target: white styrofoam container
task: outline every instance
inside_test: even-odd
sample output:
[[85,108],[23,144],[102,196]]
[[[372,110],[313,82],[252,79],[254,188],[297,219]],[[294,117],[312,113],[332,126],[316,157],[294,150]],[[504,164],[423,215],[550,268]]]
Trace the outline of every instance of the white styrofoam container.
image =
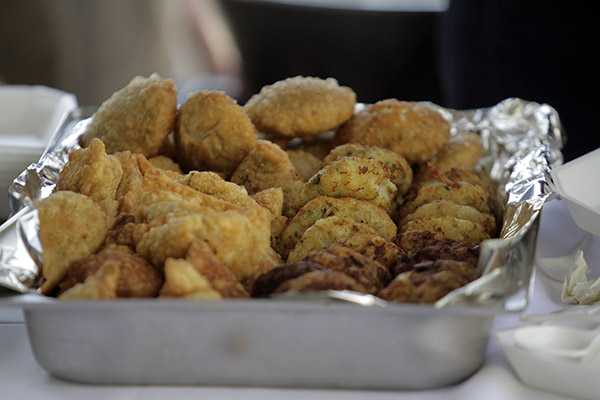
[[59,127],[69,111],[77,107],[77,101],[74,95],[58,90],[42,86],[1,85],[0,90],[0,107],[2,111],[0,119],[0,219],[6,218],[9,212],[7,188],[14,178],[30,164],[38,160],[53,132]]
[[582,229],[595,235],[600,236],[600,149],[598,149],[567,163],[553,169],[552,174],[558,191],[560,195],[566,202],[571,215],[576,224]]

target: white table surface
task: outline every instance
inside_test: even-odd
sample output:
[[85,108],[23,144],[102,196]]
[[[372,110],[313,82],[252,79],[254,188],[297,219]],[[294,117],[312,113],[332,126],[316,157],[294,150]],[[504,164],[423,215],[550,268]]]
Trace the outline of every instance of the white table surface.
[[[163,399],[167,398],[188,399],[303,399],[308,398],[348,400],[353,399],[371,399],[375,400],[394,399],[413,399],[426,400],[443,399],[478,400],[483,398],[487,400],[538,399],[566,399],[564,397],[529,388],[521,383],[512,371],[501,351],[493,334],[488,349],[486,362],[482,369],[461,384],[436,390],[405,392],[283,389],[251,388],[197,387],[102,386],[80,385],[59,380],[50,376],[36,363],[31,351],[25,328],[15,310],[0,310],[0,399],[70,399],[83,398],[87,400],[102,399]],[[556,200],[547,205],[543,215],[537,256],[557,256],[566,254],[583,235],[572,222],[563,204]],[[560,285],[538,272],[535,279],[533,297],[528,312],[546,312],[559,308]],[[512,326],[518,323],[518,316],[497,318],[494,330]],[[600,257],[593,257],[589,262],[594,266],[600,266]],[[600,250],[597,242],[591,245]]]

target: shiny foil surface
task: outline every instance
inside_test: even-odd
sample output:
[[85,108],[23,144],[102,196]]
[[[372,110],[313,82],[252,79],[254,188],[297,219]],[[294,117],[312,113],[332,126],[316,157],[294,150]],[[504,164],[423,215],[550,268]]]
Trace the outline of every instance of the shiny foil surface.
[[[451,293],[437,303],[438,308],[453,304],[500,305],[506,310],[522,309],[527,303],[526,293],[533,264],[538,217],[544,203],[552,193],[550,173],[551,168],[562,163],[561,151],[565,138],[557,112],[548,105],[510,98],[491,108],[459,111],[428,104],[439,111],[451,122],[453,135],[468,132],[479,134],[487,153],[479,164],[498,184],[498,193],[504,205],[503,224],[500,239],[491,239],[482,243],[479,264],[484,276]],[[39,222],[33,204],[51,193],[71,150],[79,147],[78,140],[93,114],[94,109],[79,109],[72,112],[52,138],[46,150],[38,162],[31,165],[16,178],[8,190],[13,216],[0,227],[0,286],[15,292],[24,293],[37,291],[41,279],[40,268],[43,258],[39,237]],[[308,300],[326,298],[367,305],[373,302],[362,299],[360,294],[345,296],[325,291],[321,296],[300,296]]]

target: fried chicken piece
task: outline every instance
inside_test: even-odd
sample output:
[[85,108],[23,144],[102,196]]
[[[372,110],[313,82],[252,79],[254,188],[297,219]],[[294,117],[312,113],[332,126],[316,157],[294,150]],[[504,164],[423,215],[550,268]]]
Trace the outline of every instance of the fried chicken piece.
[[237,184],[242,185],[247,189],[249,193],[253,194],[269,188],[282,187],[290,181],[294,181],[299,179],[298,174],[287,153],[278,146],[268,141],[262,140],[258,140],[255,147],[239,165],[231,177],[231,181]]
[[390,274],[386,267],[374,260],[370,259],[351,249],[337,244],[335,244],[326,249],[309,254],[303,261],[320,265],[327,269],[344,273],[354,279],[365,288],[366,293],[375,294],[385,286],[390,280]]
[[188,174],[187,185],[192,188],[202,193],[213,196],[219,199],[240,207],[257,207],[258,203],[249,196],[247,191],[244,187],[231,182],[228,182],[216,173],[207,171],[203,172],[193,171]]
[[142,236],[150,229],[150,225],[146,223],[138,223],[134,216],[126,214],[120,214],[115,221],[115,222],[107,234],[105,241],[106,245],[112,245],[110,244],[127,246],[133,249],[135,249]]
[[403,255],[399,257],[396,264],[391,268],[393,275],[396,275],[413,270],[416,265],[426,261],[447,260],[465,262],[474,269],[477,267],[479,250],[478,246],[468,246],[461,242],[450,240],[436,240],[431,237],[423,237],[424,246],[410,255]]
[[281,246],[278,250],[285,257],[294,247],[305,231],[317,221],[323,218],[334,216],[344,217],[352,220],[358,223],[364,223],[370,226],[380,235],[389,240],[393,239],[396,234],[396,226],[392,220],[385,211],[369,202],[350,198],[336,198],[324,196],[319,196],[304,205],[289,223],[281,236]]
[[479,186],[463,181],[447,184],[440,182],[432,181],[422,184],[415,192],[414,197],[403,205],[399,211],[399,220],[402,220],[425,204],[440,200],[445,200],[460,205],[470,206],[483,213],[490,213],[489,202],[489,197],[485,190]]
[[253,285],[252,294],[253,297],[268,297],[281,285],[286,281],[299,277],[307,273],[324,269],[322,266],[311,262],[303,261],[279,266],[259,276],[255,281]]
[[323,80],[318,78],[297,76],[293,78],[289,78],[264,87],[246,103],[245,109],[259,131],[266,133],[289,137],[297,137],[310,136],[334,129],[349,119],[353,114],[356,101],[356,94],[350,88],[338,85],[337,81],[331,78]]
[[371,105],[364,110],[358,113],[337,131],[336,140],[337,144],[355,143],[389,149],[402,156],[410,163],[421,163],[429,160],[434,157],[449,140],[450,132],[450,125],[440,113],[429,107],[416,103],[387,99]]
[[211,91],[202,91],[191,96],[183,105],[180,110],[175,133],[175,138],[180,159],[187,168],[199,170],[211,170],[231,174],[241,162],[256,145],[256,131],[250,119],[239,105],[233,99],[221,92]]
[[108,265],[115,265],[119,270],[119,277],[116,290],[117,297],[122,298],[135,297],[140,298],[157,296],[163,282],[162,277],[159,272],[142,258],[125,246],[109,245],[96,254],[87,257],[72,264],[69,268],[64,278],[59,285],[60,292],[65,292],[77,284],[82,283],[101,269]]
[[289,254],[286,262],[293,263],[305,258],[309,254],[315,251],[327,248],[333,244],[348,240],[352,236],[360,234],[369,234],[375,236],[378,234],[373,228],[366,224],[358,223],[351,219],[337,216],[333,216],[318,220],[310,227],[306,230],[294,248]]
[[158,75],[154,74],[148,78],[140,77],[134,78],[127,86],[113,94],[110,98],[103,103],[95,114],[81,139],[82,146],[87,147],[93,138],[98,138],[103,141],[109,154],[124,151],[130,151],[134,153],[140,153],[147,157],[151,157],[157,155],[169,133],[173,130],[175,122],[177,101],[174,81],[161,79]]
[[465,262],[446,260],[438,260],[436,261],[427,261],[419,264],[411,271],[402,273],[395,278],[386,288],[379,292],[378,296],[389,301],[408,303],[434,303],[452,291],[461,287],[470,282],[478,277],[478,272]]
[[310,153],[300,150],[286,150],[287,153],[299,176],[303,181],[307,181],[316,173],[322,168],[323,162],[319,159]]
[[[382,162],[377,160],[353,157],[345,157],[327,165],[316,174],[307,182],[307,186],[313,186],[320,195],[335,197],[348,197],[368,201],[390,213],[395,209],[396,203],[397,186],[390,179],[385,166]],[[307,190],[310,195],[311,190]]]
[[275,249],[280,249],[282,240],[281,236],[289,221],[288,217],[282,216],[277,216],[272,219],[271,225],[271,247]]
[[206,242],[219,260],[234,273],[239,280],[252,276],[270,246],[270,218],[252,218],[241,210],[219,211],[207,210],[203,212],[180,217],[174,217],[167,220],[165,224],[152,227],[142,238],[136,248],[137,252],[147,259],[154,265],[161,268],[166,258],[183,258],[188,251],[191,244],[196,240],[201,240]]
[[214,300],[223,298],[219,292],[213,288],[207,278],[202,275],[189,261],[178,259],[168,258],[165,263],[165,282],[160,291],[160,298],[181,298],[201,300]]
[[268,210],[274,217],[278,217],[282,215],[284,194],[282,188],[270,188],[259,192],[252,196],[257,203]]
[[94,273],[87,277],[83,283],[78,283],[61,294],[58,298],[61,300],[106,300],[115,299],[117,295],[120,277],[120,269],[117,264],[111,263],[106,263]]
[[88,196],[100,206],[107,216],[109,225],[117,214],[118,203],[116,199],[117,192],[123,173],[120,162],[115,157],[107,155],[104,144],[99,139],[93,139],[87,148],[74,150],[69,155],[69,160],[60,173],[57,184],[57,190],[76,192]]
[[223,298],[244,298],[249,297],[249,295],[231,270],[225,266],[222,262],[218,260],[214,253],[206,243],[201,241],[194,241],[187,252],[186,259],[203,277],[207,279],[213,289],[217,291]]
[[366,257],[380,263],[389,269],[396,264],[399,257],[403,254],[401,250],[397,245],[390,241],[385,239],[381,236],[364,233],[362,234],[355,234],[344,240],[337,242],[341,245],[352,249]]
[[137,190],[142,186],[143,180],[143,173],[144,167],[141,165],[148,161],[140,154],[134,154],[128,151],[124,152],[120,152],[113,155],[120,163],[122,171],[122,177],[117,190],[116,195],[117,200],[121,201],[125,195],[131,191]]
[[159,151],[159,155],[167,157],[173,160],[178,160],[178,152],[175,141],[175,137],[174,132],[171,132],[165,139]]
[[68,191],[59,191],[40,201],[36,206],[38,210],[40,230],[39,234],[43,252],[43,259],[42,274],[45,280],[41,288],[43,294],[49,294],[60,281],[61,281],[71,264],[96,252],[105,239],[108,230],[107,217],[98,204],[88,197],[84,195]]
[[328,164],[345,157],[354,157],[378,160],[384,163],[387,169],[388,175],[391,180],[396,186],[400,195],[407,192],[412,182],[413,176],[412,169],[404,157],[390,150],[379,147],[368,146],[357,144],[346,144],[334,148],[324,159],[324,163]]
[[170,158],[166,156],[161,155],[153,157],[148,160],[153,166],[161,170],[170,171],[180,174],[182,173],[181,169],[177,163]]
[[421,239],[420,233],[432,233],[433,239],[442,240],[447,239],[461,242],[469,246],[476,245],[485,240],[490,238],[489,234],[484,230],[482,226],[472,222],[454,217],[446,216],[442,217],[431,217],[418,219],[410,221],[405,225],[400,233],[400,246],[405,252],[411,253],[426,245]]
[[452,137],[449,142],[443,147],[433,160],[430,161],[430,164],[441,173],[445,172],[453,168],[473,171],[484,154],[484,149],[481,143],[481,139],[479,135],[472,133],[467,133]]
[[362,293],[367,293],[367,289],[349,275],[337,271],[329,270],[319,270],[304,274],[294,279],[287,280],[280,285],[272,294],[292,292],[314,292],[332,290],[345,290],[354,291]]
[[495,219],[491,214],[483,213],[472,207],[464,205],[457,204],[447,200],[437,200],[424,204],[418,208],[412,213],[406,216],[398,225],[403,226],[410,221],[424,218],[435,217],[442,217],[447,216],[470,221],[481,226],[491,236],[495,235],[496,228],[496,223]]
[[279,266],[284,264],[281,258],[277,252],[269,247],[264,251],[259,259],[259,261],[254,267],[251,274],[246,277],[242,279],[242,284],[250,293],[257,278]]

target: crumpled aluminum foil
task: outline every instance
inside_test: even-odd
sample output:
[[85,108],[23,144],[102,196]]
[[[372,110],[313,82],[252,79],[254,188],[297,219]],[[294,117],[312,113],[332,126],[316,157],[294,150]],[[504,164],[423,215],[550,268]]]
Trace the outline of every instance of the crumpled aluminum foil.
[[[563,162],[561,151],[565,138],[557,112],[548,105],[510,98],[491,108],[462,111],[447,109],[429,103],[451,122],[453,135],[468,132],[479,133],[487,153],[480,166],[497,182],[505,206],[503,227],[500,239],[492,239],[482,243],[479,264],[483,271],[481,278],[451,293],[435,305],[441,307],[453,304],[499,304],[508,311],[523,308],[527,300],[526,295],[513,301],[516,294],[526,292],[531,273],[537,228],[537,218],[546,199],[552,194],[550,168]],[[68,153],[78,147],[78,139],[89,122],[94,109],[79,109],[72,113],[52,138],[40,161],[31,165],[15,179],[9,190],[10,204],[14,215],[0,228],[0,286],[21,293],[36,291],[40,280],[40,267],[43,255],[37,233],[39,229],[36,211],[32,206],[33,202],[49,195],[53,190],[60,171],[68,159]],[[361,296],[340,296],[324,293],[331,298],[358,298]],[[357,299],[351,301],[365,305],[370,302]]]

